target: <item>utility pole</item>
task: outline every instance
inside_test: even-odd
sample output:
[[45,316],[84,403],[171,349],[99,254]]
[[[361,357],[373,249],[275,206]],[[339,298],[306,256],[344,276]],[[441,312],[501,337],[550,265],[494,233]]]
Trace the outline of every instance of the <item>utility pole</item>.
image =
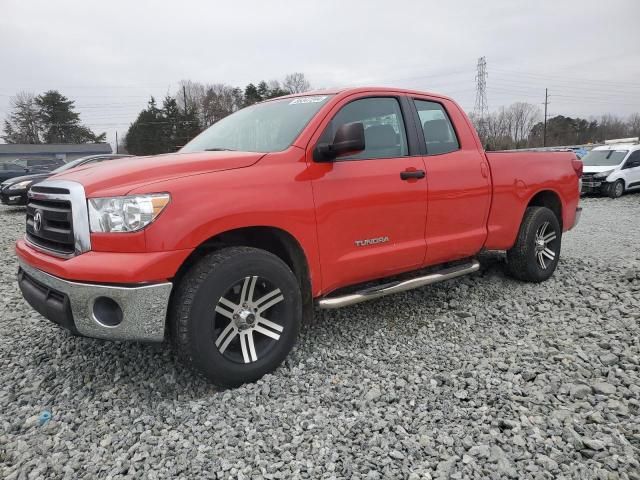
[[546,147],[546,141],[547,123],[547,119],[548,99],[548,90],[549,89],[545,88],[545,92],[544,113],[544,117],[543,138],[543,147]]
[[486,91],[486,80],[488,75],[487,70],[486,57],[479,57],[477,64],[476,85],[476,94],[474,112],[479,121],[480,125],[484,125],[485,120],[488,115],[488,105]]
[[183,85],[183,91],[184,101],[184,105],[185,115],[187,112],[187,100],[186,87],[187,86]]
[[116,154],[118,154],[119,153],[118,148],[119,148],[118,145],[118,133],[116,130],[115,135],[116,150]]

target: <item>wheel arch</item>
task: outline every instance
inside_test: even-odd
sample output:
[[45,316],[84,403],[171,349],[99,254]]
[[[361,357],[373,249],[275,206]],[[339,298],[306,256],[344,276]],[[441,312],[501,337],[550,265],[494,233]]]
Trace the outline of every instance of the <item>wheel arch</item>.
[[557,192],[548,189],[539,191],[532,196],[527,204],[527,208],[534,206],[549,208],[555,215],[559,222],[561,231],[563,231],[563,211],[561,198]]
[[304,306],[312,306],[312,284],[310,266],[301,243],[290,233],[280,228],[271,226],[248,226],[229,230],[218,233],[200,243],[181,265],[173,279],[175,285],[179,283],[187,271],[209,252],[232,246],[243,246],[261,249],[274,254],[287,264],[296,277],[300,286]]

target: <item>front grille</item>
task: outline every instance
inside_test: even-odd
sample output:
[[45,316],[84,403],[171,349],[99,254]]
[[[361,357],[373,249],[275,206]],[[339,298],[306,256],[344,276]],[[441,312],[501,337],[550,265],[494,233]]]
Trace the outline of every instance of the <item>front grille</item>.
[[[72,255],[75,251],[75,245],[72,215],[72,206],[68,190],[60,188],[55,188],[56,192],[48,191],[53,189],[42,187],[33,187],[27,206],[26,221],[26,238],[34,245],[60,255]],[[46,198],[47,193],[54,198]],[[38,222],[35,218],[39,215]]]

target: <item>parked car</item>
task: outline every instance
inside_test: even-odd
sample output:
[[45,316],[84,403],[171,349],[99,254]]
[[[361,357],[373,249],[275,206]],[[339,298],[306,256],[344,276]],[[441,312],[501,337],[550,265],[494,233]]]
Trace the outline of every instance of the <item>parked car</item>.
[[26,205],[28,199],[27,194],[32,185],[52,176],[70,169],[94,163],[125,157],[129,157],[131,155],[111,154],[104,155],[95,155],[79,158],[63,165],[50,172],[42,172],[16,177],[6,180],[0,184],[0,200],[3,204],[15,206],[20,205]]
[[593,193],[607,195],[613,199],[622,196],[626,191],[640,189],[640,144],[637,137],[620,141],[608,141],[606,145],[597,147],[592,150],[582,159],[584,164],[584,172],[582,182],[582,193]]
[[0,163],[0,182],[19,176],[23,176],[27,174],[39,172],[48,172],[60,166],[64,163],[57,159],[52,160],[36,159],[24,159],[20,158],[9,162]]
[[27,167],[19,164],[13,163],[0,163],[0,181],[2,181],[19,176],[24,175],[33,171],[33,169]]
[[478,271],[477,255],[483,250],[506,250],[509,274],[526,282],[542,282],[552,275],[560,258],[562,234],[578,222],[582,164],[572,152],[486,152],[464,111],[450,98],[423,92],[383,88],[360,88],[316,92],[273,99],[241,110],[215,123],[176,153],[138,159],[134,162],[108,162],[90,169],[72,170],[32,187],[26,218],[26,236],[15,245],[20,265],[18,282],[25,299],[42,315],[79,335],[116,340],[160,341],[170,336],[180,355],[217,385],[234,386],[258,379],[281,363],[296,342],[303,315],[313,315],[313,301],[321,308],[339,308]]
[[16,160],[15,164],[16,163],[22,164],[29,168],[40,169],[46,171],[50,171],[64,165],[65,163],[62,159],[56,158],[21,158]]

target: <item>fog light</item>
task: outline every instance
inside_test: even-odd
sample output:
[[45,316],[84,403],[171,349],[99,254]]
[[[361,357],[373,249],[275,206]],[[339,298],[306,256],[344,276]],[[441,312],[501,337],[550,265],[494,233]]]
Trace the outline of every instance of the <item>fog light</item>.
[[93,315],[95,320],[103,326],[114,327],[120,324],[123,319],[123,313],[121,307],[113,299],[106,297],[99,297],[95,299],[93,306]]

